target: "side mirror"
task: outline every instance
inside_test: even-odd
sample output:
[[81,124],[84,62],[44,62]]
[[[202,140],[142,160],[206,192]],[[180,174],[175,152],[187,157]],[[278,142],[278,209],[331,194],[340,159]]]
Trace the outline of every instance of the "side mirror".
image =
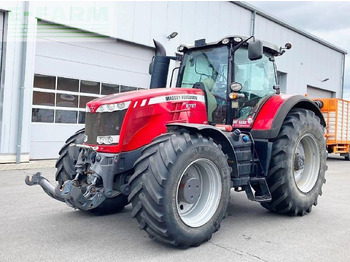
[[263,54],[263,45],[261,41],[257,40],[258,41],[251,42],[249,43],[248,48],[248,58],[252,61],[257,60],[262,58]]

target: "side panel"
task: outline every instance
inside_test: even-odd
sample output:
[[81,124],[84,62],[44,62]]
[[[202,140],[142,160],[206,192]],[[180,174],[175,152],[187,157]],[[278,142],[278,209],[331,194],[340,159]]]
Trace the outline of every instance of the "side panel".
[[264,105],[258,114],[255,120],[251,130],[252,135],[256,139],[271,139],[276,138],[278,134],[285,118],[292,108],[300,108],[307,109],[314,112],[320,119],[322,125],[326,126],[324,118],[320,110],[314,102],[310,100],[303,96],[297,95],[293,96],[283,95],[277,95],[270,98]]
[[136,101],[133,108],[125,122],[126,124],[122,141],[122,151],[127,151],[134,150],[149,143],[157,136],[167,131],[166,124],[175,123],[195,123],[202,124],[207,123],[207,115],[204,100],[204,96],[198,96],[200,101],[190,100],[166,101],[167,96],[162,97],[152,98],[144,102],[144,100]]

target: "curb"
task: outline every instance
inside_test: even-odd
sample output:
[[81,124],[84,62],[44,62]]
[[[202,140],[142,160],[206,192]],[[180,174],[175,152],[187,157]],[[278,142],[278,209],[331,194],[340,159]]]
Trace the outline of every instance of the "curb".
[[13,170],[33,169],[48,168],[54,168],[56,163],[56,159],[52,160],[46,160],[36,161],[32,161],[25,163],[15,164],[17,163],[5,164],[0,164],[0,171]]

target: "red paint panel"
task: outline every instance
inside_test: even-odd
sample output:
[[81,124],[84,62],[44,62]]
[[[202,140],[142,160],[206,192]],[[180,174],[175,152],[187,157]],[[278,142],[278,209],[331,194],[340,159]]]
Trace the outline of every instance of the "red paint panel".
[[[125,127],[122,140],[122,151],[131,151],[150,143],[156,136],[166,132],[166,124],[171,123],[197,123],[202,124],[207,122],[207,117],[205,104],[202,102],[166,102],[158,104],[145,106],[144,108],[136,108],[132,110],[128,118],[125,122]],[[194,106],[189,108],[189,104]]]
[[155,137],[167,131],[166,124],[171,123],[190,123],[207,124],[208,122],[203,91],[198,89],[178,88],[161,88],[163,89],[142,90],[113,95],[91,101],[87,104],[92,112],[96,112],[99,106],[106,104],[112,104],[130,101],[129,107],[124,119],[120,134],[119,144],[111,146],[105,145],[99,145],[99,152],[114,153],[130,151],[137,149],[151,142]]
[[290,95],[280,94],[282,95],[276,95],[272,97],[265,103],[263,107],[258,114],[256,118],[252,127],[252,129],[257,130],[267,130],[271,129],[273,121],[279,109],[285,100],[292,96]]
[[99,106],[106,104],[112,104],[130,101],[139,101],[138,105],[139,107],[144,99],[148,100],[152,98],[164,96],[177,95],[183,94],[204,95],[203,91],[198,89],[186,88],[161,88],[157,89],[140,90],[121,93],[110,95],[100,98],[95,99],[86,104],[92,113],[93,113],[97,110]]

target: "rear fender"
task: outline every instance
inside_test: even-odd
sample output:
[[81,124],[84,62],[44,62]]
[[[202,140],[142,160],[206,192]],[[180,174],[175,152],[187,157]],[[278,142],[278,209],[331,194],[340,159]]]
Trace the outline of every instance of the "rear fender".
[[256,139],[271,139],[276,138],[280,130],[284,120],[289,112],[294,108],[306,109],[312,111],[320,118],[321,123],[325,128],[326,123],[322,114],[317,104],[304,96],[298,95],[293,96],[287,95],[281,95],[276,95],[270,98],[264,105],[261,109],[256,118],[252,127],[251,132],[252,136]]
[[214,127],[209,125],[197,124],[185,124],[177,123],[175,124],[169,124],[167,125],[168,131],[175,131],[181,129],[186,129],[190,132],[194,132],[202,134],[203,136],[212,138],[215,142],[216,143],[221,145],[223,153],[227,155],[228,157],[229,166],[232,168],[232,174],[230,174],[234,177],[238,177],[237,159],[236,156],[233,146],[228,137],[221,131]]

